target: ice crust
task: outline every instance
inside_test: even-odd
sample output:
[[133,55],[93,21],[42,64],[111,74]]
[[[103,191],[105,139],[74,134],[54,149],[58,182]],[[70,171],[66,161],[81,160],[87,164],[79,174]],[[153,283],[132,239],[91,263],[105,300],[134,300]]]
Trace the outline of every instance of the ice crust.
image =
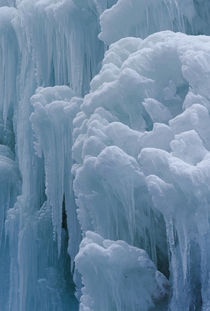
[[[169,310],[190,310],[194,306],[199,309],[208,310],[209,299],[208,274],[208,243],[209,229],[208,210],[209,176],[208,172],[209,160],[209,98],[206,85],[208,74],[209,36],[194,37],[168,31],[151,35],[143,41],[137,38],[126,38],[114,43],[106,53],[100,73],[92,80],[90,93],[85,96],[80,112],[74,120],[75,128],[73,133],[75,141],[73,147],[73,156],[80,166],[75,166],[74,190],[77,198],[78,216],[83,232],[90,230],[112,240],[123,240],[132,245],[145,249],[161,271],[167,274],[167,256],[169,251],[169,269],[172,289]],[[84,292],[88,289],[85,282]],[[84,302],[82,297],[81,311]]]
[[[140,309],[145,311],[154,307],[154,300],[157,304],[157,299],[164,299],[167,295],[169,286],[168,281],[161,273],[157,272],[154,264],[149,258],[147,254],[144,250],[133,247],[122,241],[117,241],[105,240],[99,235],[93,232],[87,231],[86,235],[81,243],[79,253],[76,258],[76,266],[82,275],[82,279],[84,286],[82,293],[80,308],[81,311],[91,311],[102,310],[106,311],[113,310],[136,311]],[[139,302],[139,293],[142,298]],[[103,282],[100,281],[103,277]],[[96,291],[96,286],[98,290]]]
[[92,311],[210,311],[209,278],[210,273],[209,254],[210,232],[209,228],[210,142],[210,101],[209,84],[210,76],[209,1],[185,0],[87,0],[5,0],[0,3],[0,279],[0,310],[5,311],[65,311],[69,310]]

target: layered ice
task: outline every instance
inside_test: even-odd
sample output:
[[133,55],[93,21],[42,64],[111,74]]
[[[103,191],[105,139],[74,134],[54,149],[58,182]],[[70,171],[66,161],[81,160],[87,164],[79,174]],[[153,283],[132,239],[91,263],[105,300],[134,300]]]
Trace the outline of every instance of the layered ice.
[[[169,305],[170,310],[190,310],[194,307],[208,310],[208,253],[207,249],[209,229],[208,216],[208,195],[209,105],[209,98],[207,85],[208,77],[209,38],[204,36],[195,37],[169,32],[162,32],[148,37],[143,41],[137,38],[122,39],[111,46],[105,56],[100,74],[92,80],[90,93],[85,96],[80,112],[75,119],[73,157],[80,164],[74,168],[75,172],[74,190],[77,197],[78,215],[83,233],[89,230],[97,232],[105,238],[116,240],[121,239],[132,245],[145,249],[161,271],[167,275],[167,255],[169,251],[169,267],[172,290]],[[81,307],[83,303],[84,296],[81,301]]]
[[5,224],[7,218],[7,214],[13,207],[16,201],[18,195],[21,189],[21,184],[20,177],[18,169],[17,164],[14,160],[14,155],[8,147],[4,145],[0,145],[0,277],[4,285],[0,288],[0,300],[1,306],[3,310],[8,310],[8,299],[10,287],[10,262],[12,262],[12,254],[9,249],[8,238],[5,229],[6,229]]
[[[4,294],[8,310],[65,310],[71,302],[71,296],[74,290],[74,286],[71,279],[71,270],[73,270],[73,258],[70,263],[69,252],[74,259],[78,248],[80,239],[80,234],[75,235],[77,226],[75,219],[74,197],[69,198],[72,185],[70,174],[71,164],[68,160],[71,156],[71,138],[62,143],[56,133],[57,140],[62,148],[69,148],[62,153],[66,164],[65,173],[60,172],[58,177],[61,181],[60,189],[54,193],[55,185],[51,184],[49,169],[55,163],[50,160],[45,148],[45,158],[38,158],[34,146],[34,135],[29,118],[34,109],[30,99],[39,85],[43,87],[66,84],[75,89],[66,95],[65,88],[62,96],[53,96],[47,101],[68,101],[73,94],[80,95],[88,91],[90,78],[98,71],[98,64],[102,59],[104,51],[104,45],[97,37],[99,30],[97,15],[91,11],[91,7],[83,8],[72,2],[38,1],[11,1],[0,4],[3,5],[16,6],[17,9],[6,7],[0,8],[1,19],[0,26],[1,84],[0,125],[0,142],[9,146],[16,151],[16,158],[22,179],[22,186],[20,190],[20,196],[8,215],[7,224],[11,256],[11,265],[7,259],[7,264],[10,268],[10,279],[9,294]],[[39,232],[44,225],[43,219],[38,216],[40,209],[49,215],[45,219],[49,228],[41,237]],[[67,217],[71,224],[72,236],[67,233],[66,215],[69,211],[70,199],[74,217]],[[64,111],[62,116],[62,104],[58,103],[59,107],[51,109],[51,117],[60,111],[62,123],[65,117]],[[53,209],[53,217],[49,217],[57,199],[59,203],[62,195],[62,202],[58,209]],[[46,261],[41,249],[49,249]],[[49,123],[56,127],[56,120],[49,119]],[[50,289],[60,287],[60,292],[55,295],[55,290]],[[54,241],[53,231],[57,233],[57,242]],[[108,6],[100,6],[100,11],[104,10]],[[54,160],[57,164],[58,159],[55,153]],[[43,204],[48,206],[47,210],[42,208]],[[58,253],[62,254],[62,259],[58,259]],[[58,220],[55,215],[63,214]],[[66,273],[60,271],[62,265]],[[53,272],[48,274],[49,267]],[[46,135],[46,141],[51,138]],[[63,136],[64,127],[60,134]],[[87,31],[90,24],[91,31]],[[65,187],[61,184],[65,180]],[[64,205],[69,208],[65,211]],[[10,201],[5,198],[5,203]],[[45,241],[41,242],[44,235]],[[76,38],[81,37],[80,42]],[[65,200],[63,194],[65,188]],[[70,111],[66,114],[71,115]],[[63,299],[64,294],[67,298]]]
[[[64,199],[66,205],[69,206],[70,194],[70,182],[71,184],[70,172],[72,163],[71,158],[71,134],[72,128],[70,120],[73,119],[75,112],[79,111],[79,106],[75,104],[71,105],[69,102],[74,94],[70,88],[63,86],[57,86],[53,88],[38,89],[35,95],[31,99],[34,108],[34,112],[31,116],[32,125],[37,138],[36,148],[37,152],[40,156],[43,154],[45,166],[45,176],[46,193],[48,201],[52,208],[52,219],[54,230],[57,236],[59,252],[61,245],[61,240],[62,218]],[[55,146],[51,146],[53,142]]]
[[122,38],[131,36],[144,38],[153,33],[158,31],[169,30],[185,32],[189,34],[205,34],[209,35],[209,25],[210,7],[209,2],[204,0],[203,2],[192,0],[178,0],[174,1],[168,0],[120,0],[110,8],[104,11],[100,18],[101,30],[100,37],[106,44],[110,44]]
[[0,65],[0,82],[1,86],[0,111],[0,142],[8,145],[13,148],[14,146],[14,136],[12,132],[13,122],[13,116],[14,108],[16,101],[16,81],[18,62],[18,48],[17,46],[18,44],[15,32],[11,24],[12,19],[17,15],[16,9],[7,7],[5,6],[0,9],[0,56],[1,60]]
[[167,280],[160,272],[156,271],[155,266],[144,250],[133,247],[122,241],[113,241],[104,239],[98,234],[88,231],[80,246],[80,251],[76,258],[76,266],[82,275],[82,279],[84,286],[82,290],[82,294],[80,306],[80,311],[91,311],[102,310],[107,311],[111,310],[136,311],[140,309],[144,311],[153,309],[154,305],[167,298],[169,285]]
[[19,14],[17,22],[22,24],[21,31],[25,33],[26,39],[32,50],[33,64],[37,72],[36,78],[38,85],[68,85],[79,94],[83,94],[88,91],[90,81],[97,72],[99,62],[103,59],[104,45],[97,37],[99,30],[98,15],[102,8],[101,2],[90,1],[85,5],[83,1],[57,1],[49,0],[47,1],[23,0],[18,3],[18,10]]
[[[76,114],[79,110],[82,99],[74,96],[75,94],[68,86],[54,86],[56,87],[38,88],[35,94],[31,97],[31,102],[35,110],[30,117],[35,136],[35,149],[39,157],[43,158],[44,162],[45,178],[45,191],[47,198],[47,203],[51,208],[51,213],[54,236],[57,242],[58,252],[60,255],[63,236],[62,232],[64,228],[68,233],[68,244],[67,246],[68,252],[71,257],[71,271],[74,272],[74,257],[76,256],[81,238],[80,228],[78,222],[76,212],[76,207],[74,199],[73,186],[73,177],[71,173],[72,161],[72,140],[73,120]],[[75,271],[75,283],[79,282],[77,273]]]
[[1,193],[0,198],[1,202],[0,205],[1,209],[0,213],[1,215],[0,230],[0,237],[1,245],[3,242],[3,237],[2,237],[4,230],[4,225],[6,217],[6,214],[9,209],[12,208],[15,202],[17,195],[20,190],[20,179],[18,169],[16,164],[14,161],[14,156],[10,149],[4,145],[0,145],[0,167],[1,173],[0,171],[1,185]]
[[0,210],[0,280],[2,284],[0,292],[0,304],[3,311],[60,311],[64,310],[97,311],[155,310],[159,311],[206,311],[210,310],[209,283],[209,226],[210,100],[209,87],[210,40],[208,36],[210,9],[209,1],[182,0],[91,0],[87,1],[75,0],[3,0],[0,4]]
[[[198,162],[194,164],[186,162],[179,158],[160,150],[145,149],[141,152],[140,161],[148,174],[147,181],[155,205],[157,209],[161,209],[166,221],[167,233],[171,256],[171,276],[173,280],[173,295],[171,303],[171,309],[177,308],[180,310],[189,310],[194,306],[200,308],[202,303],[202,310],[208,310],[209,301],[208,274],[208,252],[207,247],[209,231],[208,208],[208,164],[208,153],[201,159],[198,158]],[[192,133],[188,133],[188,144],[191,143],[194,148],[199,148],[199,144],[195,142],[196,136],[192,137]],[[182,141],[187,141],[186,134],[183,134]],[[189,147],[188,152],[191,152]]]
[[[116,240],[123,240],[132,245],[144,248],[151,256],[153,260],[157,263],[157,256],[163,260],[167,256],[166,247],[164,243],[164,223],[162,229],[157,225],[161,223],[161,218],[158,214],[154,215],[151,209],[151,201],[146,186],[145,179],[134,158],[128,155],[119,148],[114,146],[110,146],[105,148],[97,157],[87,157],[84,161],[82,168],[78,169],[74,183],[74,190],[77,198],[76,202],[79,208],[78,213],[78,218],[80,222],[82,231],[92,230],[109,239]],[[153,227],[152,232],[148,229]]]

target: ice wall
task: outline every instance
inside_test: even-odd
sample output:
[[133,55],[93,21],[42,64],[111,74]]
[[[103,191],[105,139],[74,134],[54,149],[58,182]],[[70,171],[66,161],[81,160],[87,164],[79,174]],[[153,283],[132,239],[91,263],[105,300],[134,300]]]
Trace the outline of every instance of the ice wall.
[[[9,0],[0,2],[0,216],[0,280],[2,284],[0,292],[0,305],[3,311],[60,311],[64,310],[97,311],[131,311],[143,310],[174,311],[209,310],[209,188],[209,147],[210,127],[209,112],[210,40],[208,36],[195,36],[199,34],[209,35],[209,2],[205,0],[148,0],[91,0],[87,1],[75,0]],[[187,34],[175,33],[167,30],[179,31]]]
[[[90,93],[85,96],[80,112],[75,119],[73,156],[80,166],[75,166],[74,190],[77,198],[78,218],[83,232],[90,230],[98,233],[107,239],[123,240],[130,244],[146,250],[159,269],[167,275],[167,261],[169,261],[169,268],[171,288],[171,297],[169,301],[169,310],[208,310],[209,299],[208,294],[208,237],[209,233],[208,200],[209,117],[209,102],[208,87],[209,37],[205,36],[195,37],[168,31],[152,35],[144,40],[136,38],[124,38],[112,45],[106,53],[100,73],[92,80]],[[89,303],[89,309],[96,302],[95,296]],[[140,294],[138,307],[143,304],[140,299],[145,296]],[[84,279],[84,292],[89,287]],[[120,294],[120,300],[124,307],[123,294]],[[81,301],[81,311],[84,302],[82,296]],[[162,310],[167,310],[163,304]],[[82,248],[79,254],[83,255]],[[86,276],[84,270],[81,274]],[[117,310],[121,310],[118,305]]]
[[2,283],[0,291],[0,296],[1,306],[3,310],[8,310],[8,301],[10,285],[10,262],[12,265],[12,252],[10,252],[8,240],[7,235],[5,231],[5,224],[7,217],[7,212],[14,206],[17,196],[20,192],[21,186],[20,178],[17,165],[14,160],[14,155],[8,147],[4,145],[0,145],[0,190],[1,188],[0,197],[0,211],[1,215],[0,228],[0,272]]
[[168,30],[179,31],[191,34],[205,34],[209,35],[209,26],[210,6],[209,1],[185,0],[127,0],[120,0],[114,5],[105,11],[100,17],[101,30],[100,37],[105,43],[110,44],[124,37],[132,36],[144,38],[153,33],[159,31]]
[[[74,268],[73,260],[79,247],[80,233],[78,233],[75,208],[69,209],[70,202],[75,206],[71,190],[72,184],[70,174],[71,160],[71,140],[66,135],[66,143],[62,144],[58,134],[54,149],[59,153],[50,159],[52,152],[47,155],[47,148],[43,153],[43,157],[39,158],[34,147],[34,137],[30,116],[33,110],[40,116],[39,109],[32,108],[37,98],[30,99],[38,86],[44,87],[63,84],[70,85],[74,90],[70,90],[67,86],[62,88],[59,96],[59,87],[54,89],[52,98],[45,99],[49,104],[53,101],[68,101],[74,94],[81,95],[88,90],[90,80],[97,71],[104,52],[104,45],[97,37],[98,31],[98,10],[103,10],[99,3],[86,6],[82,4],[66,1],[17,1],[14,8],[2,7],[0,11],[1,17],[1,39],[0,43],[1,63],[1,143],[8,145],[14,150],[22,179],[20,194],[14,207],[8,212],[7,229],[11,253],[11,266],[8,259],[6,263],[10,268],[10,280],[9,293],[4,295],[8,310],[67,310],[69,305],[76,308],[76,299],[72,298],[74,289],[71,273]],[[58,167],[59,181],[53,176],[49,170],[59,159],[60,153],[57,145],[58,141],[63,149],[63,159],[66,165],[61,172]],[[53,119],[53,110],[47,124],[52,126],[52,133],[46,133],[46,140],[54,139],[53,135],[56,131],[56,122],[59,128],[59,123]],[[37,128],[37,139],[39,140],[38,130],[41,125],[41,118],[39,124],[34,124]],[[40,94],[43,98],[48,96],[47,89]],[[71,224],[71,236],[67,230],[67,222]],[[59,109],[62,115],[62,104],[54,112],[55,116]],[[62,137],[66,126],[59,132]],[[71,128],[66,120],[66,125],[71,133]],[[56,184],[50,184],[53,177]],[[69,212],[74,218],[70,217],[66,219]],[[69,253],[73,256],[71,263]],[[63,122],[64,112],[60,121]],[[60,183],[60,189],[55,188]],[[55,287],[60,289],[55,293]],[[13,3],[3,3],[9,5]],[[67,115],[71,114],[70,110]]]

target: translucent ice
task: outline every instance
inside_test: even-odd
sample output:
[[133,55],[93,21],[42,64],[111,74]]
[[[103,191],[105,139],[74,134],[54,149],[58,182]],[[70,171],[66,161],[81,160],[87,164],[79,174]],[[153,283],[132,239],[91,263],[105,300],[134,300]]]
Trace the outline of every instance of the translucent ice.
[[100,17],[101,29],[100,38],[108,44],[110,44],[124,37],[134,36],[144,38],[153,33],[159,31],[167,30],[180,31],[193,34],[209,34],[209,19],[210,9],[209,2],[204,0],[201,5],[201,2],[190,0],[178,0],[174,1],[168,0],[120,0],[110,8],[104,11]]
[[70,121],[74,118],[75,113],[79,111],[79,106],[76,100],[71,103],[69,103],[74,94],[72,90],[66,86],[57,86],[53,88],[38,89],[36,94],[31,99],[35,110],[31,117],[32,125],[38,141],[36,145],[37,152],[41,155],[43,153],[45,166],[46,182],[46,193],[49,203],[52,207],[52,218],[54,229],[57,235],[59,252],[61,245],[61,240],[62,218],[64,200],[67,207],[65,212],[69,213],[70,197],[70,188],[71,180],[70,173],[72,164],[71,155],[71,149],[72,143],[71,138],[72,126]]
[[0,145],[0,279],[4,282],[4,286],[1,286],[0,293],[0,303],[3,310],[7,310],[8,305],[8,301],[10,286],[10,265],[12,253],[10,251],[8,245],[8,240],[6,236],[5,229],[5,223],[7,216],[7,214],[13,207],[21,188],[20,178],[17,165],[14,160],[14,155],[9,148],[4,145]]
[[18,62],[17,44],[17,39],[13,28],[11,22],[17,13],[15,8],[3,7],[0,10],[0,60],[1,58],[0,67],[0,83],[1,87],[0,108],[0,142],[6,144],[10,145],[10,147],[14,147],[14,137],[12,131],[12,124],[14,108],[16,101],[16,81]]
[[[208,36],[193,36],[200,34],[210,35],[210,5],[208,0],[27,0],[1,0],[0,5],[0,238],[0,308],[4,311],[57,311],[78,310],[80,301],[80,311],[117,311],[133,310],[178,311],[210,311],[209,278],[210,273],[209,256],[210,232],[209,228],[210,140],[210,93],[209,89],[210,71],[210,40]],[[175,33],[168,30],[180,31]]]

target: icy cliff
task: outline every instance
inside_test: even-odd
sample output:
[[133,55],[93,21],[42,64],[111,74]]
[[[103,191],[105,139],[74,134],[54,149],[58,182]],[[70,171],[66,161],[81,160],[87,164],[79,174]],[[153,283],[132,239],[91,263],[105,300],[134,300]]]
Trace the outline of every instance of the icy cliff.
[[5,311],[152,311],[210,311],[210,216],[210,36],[210,5],[208,0],[26,0],[3,0],[0,4],[0,228],[0,310]]

